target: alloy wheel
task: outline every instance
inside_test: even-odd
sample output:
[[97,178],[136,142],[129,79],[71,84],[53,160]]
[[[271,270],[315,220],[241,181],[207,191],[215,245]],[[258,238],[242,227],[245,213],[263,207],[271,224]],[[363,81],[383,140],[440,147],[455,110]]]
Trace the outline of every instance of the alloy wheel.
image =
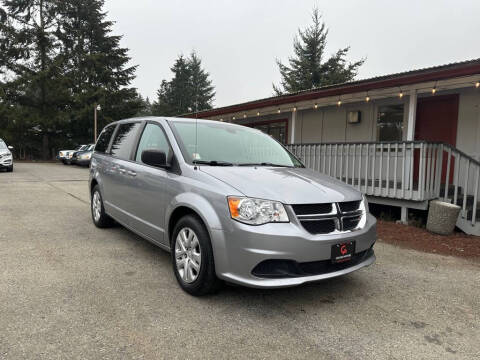
[[186,283],[192,283],[197,279],[200,271],[201,261],[201,248],[197,236],[193,230],[189,228],[182,228],[177,235],[175,242],[175,258],[177,271],[181,278]]
[[97,222],[100,220],[101,214],[101,199],[100,195],[98,191],[95,191],[93,195],[92,204],[92,209],[95,222]]

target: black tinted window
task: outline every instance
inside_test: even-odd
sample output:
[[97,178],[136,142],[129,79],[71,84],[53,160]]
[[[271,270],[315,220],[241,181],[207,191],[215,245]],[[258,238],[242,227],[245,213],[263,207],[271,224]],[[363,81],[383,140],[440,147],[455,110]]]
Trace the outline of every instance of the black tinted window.
[[112,144],[111,153],[114,156],[123,159],[129,159],[134,143],[136,139],[137,132],[141,124],[142,123],[131,123],[121,124],[119,127]]
[[95,150],[96,152],[105,153],[107,149],[112,135],[115,128],[115,126],[109,126],[105,128],[104,129],[100,135],[95,146]]

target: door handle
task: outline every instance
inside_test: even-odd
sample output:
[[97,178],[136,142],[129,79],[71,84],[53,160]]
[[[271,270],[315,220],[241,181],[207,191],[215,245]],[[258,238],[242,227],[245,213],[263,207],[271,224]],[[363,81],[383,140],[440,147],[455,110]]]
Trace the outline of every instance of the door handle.
[[129,175],[133,177],[135,177],[137,175],[135,171],[129,171],[127,172],[128,174]]
[[118,169],[119,173],[124,174],[125,174],[126,170],[122,168],[120,168]]

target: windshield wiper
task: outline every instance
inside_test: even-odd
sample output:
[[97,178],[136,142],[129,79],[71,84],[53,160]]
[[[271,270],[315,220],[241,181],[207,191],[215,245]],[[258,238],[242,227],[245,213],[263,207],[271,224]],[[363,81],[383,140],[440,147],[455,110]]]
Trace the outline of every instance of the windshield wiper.
[[239,163],[238,166],[262,166],[281,167],[289,167],[287,168],[294,167],[294,166],[282,164],[278,164],[267,162],[262,162],[260,163]]
[[229,162],[213,160],[207,160],[209,161],[203,160],[194,160],[193,163],[196,164],[203,164],[211,166],[233,166],[233,164]]

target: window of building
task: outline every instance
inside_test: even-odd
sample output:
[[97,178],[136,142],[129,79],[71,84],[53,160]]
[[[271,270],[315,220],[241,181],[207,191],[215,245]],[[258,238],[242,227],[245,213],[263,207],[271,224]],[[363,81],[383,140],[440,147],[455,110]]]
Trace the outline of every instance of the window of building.
[[247,125],[260,130],[267,134],[271,135],[275,139],[284,144],[286,143],[287,125],[287,120],[280,120],[278,121],[264,122],[258,123],[254,123]]
[[404,107],[403,103],[398,105],[390,105],[380,106],[378,110],[377,121],[377,141],[403,141],[403,129]]
[[130,159],[134,143],[135,143],[137,132],[141,125],[141,123],[138,122],[134,123],[125,123],[120,125],[113,141],[111,149],[111,154],[116,157],[122,159]]

